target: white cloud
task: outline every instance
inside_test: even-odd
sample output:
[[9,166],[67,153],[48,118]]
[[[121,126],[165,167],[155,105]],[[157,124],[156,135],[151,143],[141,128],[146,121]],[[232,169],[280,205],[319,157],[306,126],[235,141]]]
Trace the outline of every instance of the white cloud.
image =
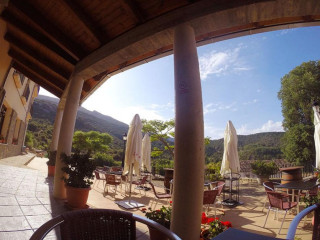
[[249,129],[247,125],[248,124],[243,125],[238,129],[237,130],[237,134],[244,135],[252,134],[256,133],[265,132],[283,132],[282,122],[273,122],[272,120],[268,120],[267,122],[263,124],[260,128],[253,129]]
[[217,128],[213,127],[208,124],[205,124],[204,130],[205,134],[205,137],[209,136],[211,140],[223,138],[224,137],[224,133],[225,129],[221,128]]
[[225,110],[232,111],[237,111],[238,109],[234,107],[238,103],[234,102],[230,104],[216,103],[211,103],[207,104],[203,107],[203,111],[204,115],[208,114],[209,113],[215,112],[220,110],[221,111]]
[[227,50],[223,52],[212,51],[212,52],[203,56],[199,58],[200,72],[200,76],[202,80],[205,80],[209,75],[214,74],[218,75],[223,74],[224,74],[231,71],[235,72],[239,72],[246,71],[250,70],[250,67],[246,66],[246,65],[239,56],[239,53],[242,47],[238,47],[236,48],[231,50]]
[[243,103],[243,105],[248,105],[257,103],[259,101],[257,99],[253,99],[253,100],[246,102]]

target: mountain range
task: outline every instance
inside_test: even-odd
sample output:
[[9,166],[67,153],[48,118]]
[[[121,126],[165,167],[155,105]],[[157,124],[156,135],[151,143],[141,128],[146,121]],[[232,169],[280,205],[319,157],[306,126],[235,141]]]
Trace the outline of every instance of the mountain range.
[[[284,133],[282,132],[269,132],[265,133],[260,133],[248,135],[238,135],[238,146],[240,159],[246,160],[253,159],[273,159],[282,157],[282,153],[280,148],[281,144],[281,139]],[[122,137],[124,133],[127,133],[129,127],[128,125],[113,118],[102,114],[96,111],[90,111],[82,107],[80,107],[78,111],[75,128],[75,130],[88,131],[92,130],[96,131],[109,133],[114,138],[114,145],[121,149],[123,142]],[[40,95],[34,100],[32,116],[34,118],[31,120],[29,130],[33,132],[39,131],[39,128],[32,127],[36,123],[53,125],[59,100],[58,99]],[[222,159],[223,149],[223,139],[219,139],[217,140],[211,140],[209,144],[206,147],[206,156],[212,160],[210,161],[217,161]]]

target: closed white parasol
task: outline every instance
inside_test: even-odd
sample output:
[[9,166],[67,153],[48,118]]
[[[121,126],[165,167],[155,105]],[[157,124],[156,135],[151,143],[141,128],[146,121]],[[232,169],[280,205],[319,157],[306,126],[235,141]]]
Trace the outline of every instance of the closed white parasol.
[[150,138],[148,133],[146,133],[142,141],[142,169],[146,169],[149,172],[151,172],[151,143]]
[[224,151],[222,163],[220,172],[222,176],[223,175],[227,173],[239,173],[240,171],[240,164],[238,154],[237,143],[238,145],[238,140],[236,131],[231,121],[228,121],[225,132],[224,139]]
[[315,127],[314,136],[315,145],[316,155],[316,168],[320,167],[320,120],[319,107],[320,106],[316,105],[314,107],[313,105],[314,117],[314,123]]
[[116,202],[118,205],[127,209],[140,207],[144,205],[132,200],[131,199],[132,177],[133,174],[140,175],[141,158],[142,142],[142,124],[140,118],[138,114],[136,114],[133,119],[129,127],[127,138],[124,167],[123,173],[126,174],[128,173],[130,185],[129,190],[129,200],[120,201]]

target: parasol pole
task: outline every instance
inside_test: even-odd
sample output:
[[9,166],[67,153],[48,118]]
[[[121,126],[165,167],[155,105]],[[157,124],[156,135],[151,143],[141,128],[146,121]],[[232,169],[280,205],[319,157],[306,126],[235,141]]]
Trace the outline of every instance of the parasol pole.
[[129,179],[130,183],[129,190],[129,205],[131,202],[131,194],[132,182],[133,168],[133,164],[130,164],[129,169]]

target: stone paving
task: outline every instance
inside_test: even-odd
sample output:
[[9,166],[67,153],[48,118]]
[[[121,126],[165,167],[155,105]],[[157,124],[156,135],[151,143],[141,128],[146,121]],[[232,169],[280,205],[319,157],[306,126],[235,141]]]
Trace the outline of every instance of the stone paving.
[[[29,239],[33,232],[40,226],[47,221],[67,210],[64,201],[57,200],[52,197],[53,183],[53,177],[48,178],[47,173],[46,158],[39,158],[29,154],[0,160],[0,240],[5,239],[20,240]],[[283,214],[279,214],[279,219],[273,220],[273,214],[270,215],[265,228],[262,227],[266,216],[266,210],[262,212],[265,195],[263,188],[255,182],[242,182],[241,189],[240,199],[244,204],[235,208],[224,208],[223,211],[217,211],[219,218],[224,211],[223,219],[232,222],[233,227],[239,229],[264,235],[281,238],[285,238],[290,223],[295,215],[288,214],[282,230],[279,235],[278,232]],[[124,186],[115,193],[113,188],[109,189],[109,194],[103,194],[103,182],[96,182],[90,192],[89,196],[88,205],[92,208],[103,208],[124,210],[115,205],[114,201],[125,199]],[[149,191],[141,194],[137,190],[133,192],[132,199],[154,208],[153,193]],[[301,223],[297,231],[297,239],[307,240],[311,239],[311,235],[310,218],[305,223]],[[137,224],[137,236],[139,240],[149,239],[148,228],[142,224]],[[45,239],[57,239],[56,234],[53,230]],[[144,215],[140,210],[136,209],[130,212],[140,215]],[[168,202],[164,201],[157,205],[158,207]],[[210,215],[215,213],[211,210]]]

